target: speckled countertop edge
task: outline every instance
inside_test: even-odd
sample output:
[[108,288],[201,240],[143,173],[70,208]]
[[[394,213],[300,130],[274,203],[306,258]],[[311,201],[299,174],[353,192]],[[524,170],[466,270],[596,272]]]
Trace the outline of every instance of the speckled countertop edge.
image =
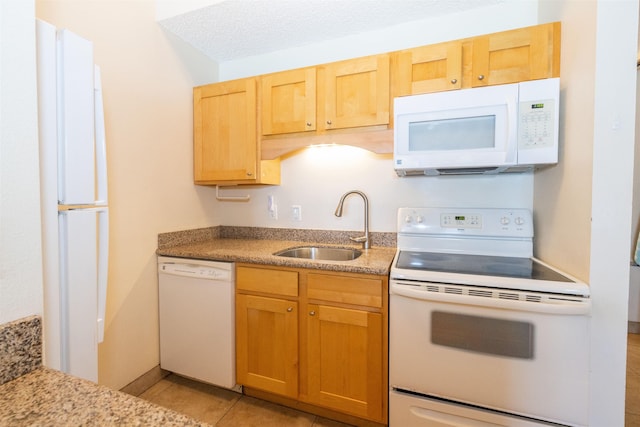
[[[204,242],[216,239],[272,240],[300,241],[327,244],[353,245],[349,237],[362,235],[362,231],[347,231],[304,229],[227,226],[210,227],[163,233],[158,234],[158,248],[163,249],[178,246]],[[396,247],[396,232],[370,232],[371,246],[376,247]]]
[[34,315],[0,325],[0,426],[146,426],[159,425],[172,427],[185,426],[209,426],[191,418],[127,394],[42,366],[42,321],[40,316]]
[[42,365],[42,323],[39,316],[31,316],[0,325],[0,384],[3,384],[30,372],[38,368]]
[[206,427],[210,424],[203,423],[186,416],[135,397],[53,370],[42,367],[0,386],[0,424],[14,427],[29,426],[159,426],[168,427],[197,426]]
[[371,233],[373,248],[366,250],[362,250],[363,254],[354,260],[346,261],[326,261],[281,257],[272,254],[285,249],[304,246],[318,246],[362,248],[349,241],[349,236],[357,235],[357,232],[260,228],[250,227],[231,227],[222,226],[208,228],[159,234],[157,254],[162,256],[220,261],[253,263],[287,267],[318,269],[333,271],[383,275],[388,274],[396,249],[395,233]]
[[353,245],[330,243],[325,243],[330,239],[298,240],[280,240],[245,238],[214,238],[208,240],[185,243],[184,239],[178,239],[182,243],[175,246],[167,245],[163,247],[159,247],[156,253],[161,256],[219,261],[240,262],[288,267],[318,269],[333,271],[381,275],[387,275],[395,253],[395,247],[381,246],[362,251],[362,255],[354,260],[346,261],[333,261],[301,259],[277,256],[273,254],[279,251],[290,248],[313,245],[317,246],[346,247],[360,249],[360,245]]

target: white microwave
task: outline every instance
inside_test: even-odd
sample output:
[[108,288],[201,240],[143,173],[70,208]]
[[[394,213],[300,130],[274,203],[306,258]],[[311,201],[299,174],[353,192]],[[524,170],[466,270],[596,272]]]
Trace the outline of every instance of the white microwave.
[[398,176],[421,175],[469,174],[492,174],[504,172],[519,172],[532,170],[534,165],[555,164],[558,160],[559,106],[559,78],[553,78],[519,83],[400,97],[394,99],[394,167]]

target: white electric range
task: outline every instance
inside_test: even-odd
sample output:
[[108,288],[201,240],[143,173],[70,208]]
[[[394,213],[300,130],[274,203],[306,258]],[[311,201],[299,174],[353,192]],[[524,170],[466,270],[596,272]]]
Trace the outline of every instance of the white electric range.
[[390,353],[390,427],[488,425],[530,426],[554,424],[580,426],[587,425],[589,317],[591,306],[588,285],[533,257],[533,219],[530,211],[523,209],[401,208],[398,212],[398,249],[391,268],[389,327]]

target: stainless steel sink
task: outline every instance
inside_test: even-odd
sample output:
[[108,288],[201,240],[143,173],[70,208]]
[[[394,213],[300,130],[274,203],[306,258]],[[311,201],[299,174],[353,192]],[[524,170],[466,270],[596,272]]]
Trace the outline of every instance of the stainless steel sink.
[[362,251],[356,249],[346,248],[320,247],[300,247],[296,248],[292,248],[274,253],[277,256],[298,258],[320,260],[343,261],[349,261],[358,258],[362,253]]

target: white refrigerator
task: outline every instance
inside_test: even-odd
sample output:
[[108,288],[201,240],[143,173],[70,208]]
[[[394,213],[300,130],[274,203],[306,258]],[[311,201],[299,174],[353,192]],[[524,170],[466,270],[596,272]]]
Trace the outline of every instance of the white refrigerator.
[[43,232],[44,306],[44,365],[97,383],[98,379],[98,344],[103,341],[107,283],[108,257],[108,215],[105,138],[100,72],[93,62],[93,44],[68,30],[60,29],[36,19],[37,61],[41,188],[41,205]]

